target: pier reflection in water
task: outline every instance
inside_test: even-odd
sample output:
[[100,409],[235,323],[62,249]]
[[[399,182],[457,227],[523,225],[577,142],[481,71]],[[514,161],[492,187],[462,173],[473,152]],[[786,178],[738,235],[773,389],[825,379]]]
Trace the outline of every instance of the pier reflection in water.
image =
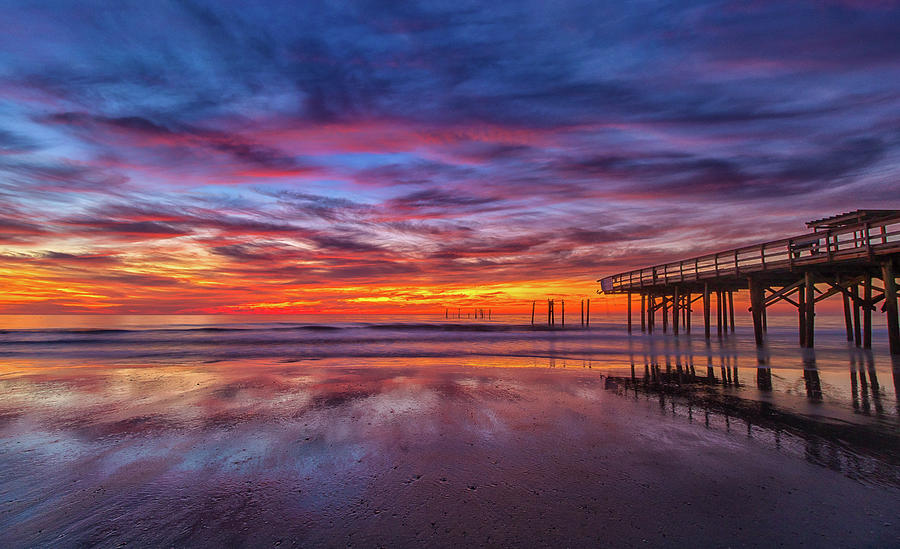
[[[839,395],[829,395],[822,383],[814,349],[804,349],[802,356],[802,392],[773,390],[773,378],[780,378],[778,371],[773,369],[768,348],[758,348],[755,364],[745,366],[741,373],[738,354],[724,352],[717,356],[706,352],[695,356],[691,343],[660,350],[651,343],[641,355],[634,354],[634,346],[630,346],[631,376],[611,375],[605,380],[607,389],[636,400],[657,401],[660,412],[695,423],[700,417],[705,428],[741,433],[763,444],[867,483],[900,486],[900,432],[897,411],[900,407],[896,398],[892,398],[895,408],[892,414],[886,408],[885,392],[880,383],[873,353],[868,350],[849,348],[850,408],[845,408]],[[895,392],[900,374],[900,365],[896,359],[891,363]],[[744,376],[751,367],[755,370],[755,378]]]

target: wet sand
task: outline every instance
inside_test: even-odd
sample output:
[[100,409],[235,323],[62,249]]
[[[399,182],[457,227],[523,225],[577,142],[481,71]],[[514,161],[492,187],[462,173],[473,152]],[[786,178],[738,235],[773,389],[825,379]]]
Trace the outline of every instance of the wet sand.
[[900,490],[891,453],[858,452],[838,439],[747,419],[746,414],[661,390],[667,384],[635,383],[583,367],[561,367],[487,358],[442,359],[379,358],[329,359],[288,363],[253,360],[187,366],[83,364],[76,368],[29,367],[26,361],[6,368],[0,383],[0,547],[154,546],[247,547],[283,546],[519,546],[900,547]]

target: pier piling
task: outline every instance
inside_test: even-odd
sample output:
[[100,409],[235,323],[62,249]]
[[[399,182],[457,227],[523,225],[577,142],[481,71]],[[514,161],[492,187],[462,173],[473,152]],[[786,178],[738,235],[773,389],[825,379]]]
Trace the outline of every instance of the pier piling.
[[706,341],[710,340],[711,335],[710,316],[710,292],[708,283],[704,283],[703,300],[704,315],[705,337]]
[[892,261],[888,260],[883,262],[881,266],[884,289],[885,303],[884,308],[887,315],[887,324],[888,330],[890,351],[892,355],[900,355],[900,318],[898,318],[898,305],[896,284]]
[[631,296],[632,296],[631,292],[627,292],[627,331],[629,334],[632,333],[632,317]]

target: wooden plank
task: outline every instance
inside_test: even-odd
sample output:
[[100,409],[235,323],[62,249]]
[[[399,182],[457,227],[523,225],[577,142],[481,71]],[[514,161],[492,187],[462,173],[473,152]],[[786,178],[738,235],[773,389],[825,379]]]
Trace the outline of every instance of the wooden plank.
[[779,291],[775,291],[771,288],[767,288],[774,293],[765,299],[764,305],[768,306],[783,299],[790,301],[797,307],[797,303],[787,299],[787,296],[795,290],[803,286],[805,280],[801,279],[800,280],[783,288]]

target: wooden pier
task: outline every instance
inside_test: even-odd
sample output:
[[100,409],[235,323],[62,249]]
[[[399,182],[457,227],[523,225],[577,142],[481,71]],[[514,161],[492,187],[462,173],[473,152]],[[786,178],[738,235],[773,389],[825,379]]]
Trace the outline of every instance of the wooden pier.
[[898,320],[897,277],[900,265],[900,210],[859,210],[808,222],[807,227],[813,231],[801,235],[635,270],[600,279],[602,293],[628,295],[628,332],[632,329],[632,295],[640,295],[641,330],[651,333],[658,328],[657,313],[661,313],[661,329],[676,335],[681,331],[691,332],[693,304],[702,300],[704,334],[708,340],[712,333],[711,311],[714,297],[716,312],[715,332],[720,336],[734,331],[734,292],[748,290],[756,343],[763,346],[767,327],[766,308],[782,300],[796,307],[798,312],[799,342],[802,347],[814,347],[815,304],[833,296],[842,298],[847,338],[859,347],[872,348],[872,313],[880,309],[886,314],[891,355],[900,355],[900,324]]

